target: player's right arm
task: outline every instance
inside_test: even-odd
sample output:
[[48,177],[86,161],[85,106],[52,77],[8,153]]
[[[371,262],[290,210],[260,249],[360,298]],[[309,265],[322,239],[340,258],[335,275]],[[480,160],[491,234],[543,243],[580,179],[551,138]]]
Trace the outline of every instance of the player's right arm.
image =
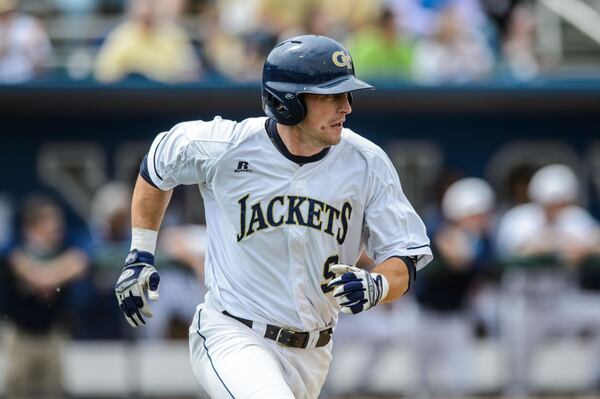
[[172,194],[172,190],[164,191],[157,188],[148,183],[142,176],[138,175],[132,198],[132,228],[138,228],[158,231],[163,219],[165,211],[169,203]]
[[197,121],[180,123],[167,132],[159,134],[154,140],[147,155],[142,162],[132,199],[132,240],[131,251],[125,260],[125,267],[115,286],[115,291],[120,307],[124,313],[129,324],[135,327],[145,323],[143,316],[152,317],[152,313],[145,296],[146,289],[151,300],[158,299],[158,289],[160,277],[154,266],[154,254],[158,232],[171,197],[173,187],[184,184],[206,184],[210,179],[216,161],[231,144],[230,137],[236,122],[216,118],[211,122]]
[[162,191],[144,179],[140,173],[135,186],[132,201],[132,236],[131,251],[126,259],[124,268],[115,287],[115,291],[120,307],[124,313],[126,319],[133,328],[146,323],[143,316],[152,317],[152,312],[147,302],[144,291],[148,290],[148,297],[153,300],[158,299],[158,291],[160,280],[160,276],[154,267],[154,252],[157,235],[172,194],[172,190]]

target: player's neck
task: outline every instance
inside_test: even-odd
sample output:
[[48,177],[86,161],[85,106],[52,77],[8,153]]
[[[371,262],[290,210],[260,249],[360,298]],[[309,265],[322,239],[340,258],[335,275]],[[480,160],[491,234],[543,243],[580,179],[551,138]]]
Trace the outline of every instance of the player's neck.
[[309,157],[319,153],[326,147],[317,145],[306,138],[306,136],[298,126],[288,126],[280,124],[277,124],[277,131],[281,139],[289,152],[293,155],[298,156]]

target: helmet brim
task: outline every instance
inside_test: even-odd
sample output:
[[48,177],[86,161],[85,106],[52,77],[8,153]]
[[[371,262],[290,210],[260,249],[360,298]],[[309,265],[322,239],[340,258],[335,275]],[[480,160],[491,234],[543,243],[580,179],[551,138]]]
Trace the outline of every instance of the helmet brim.
[[306,93],[324,95],[339,94],[367,90],[373,90],[375,87],[351,75],[340,78],[336,79],[316,85],[307,85],[303,86],[298,84],[282,82],[268,82],[266,85],[273,88],[278,91],[291,93],[295,94]]
[[366,90],[374,90],[373,86],[351,75],[345,77],[314,86],[307,90],[303,90],[302,93],[321,94],[338,94]]

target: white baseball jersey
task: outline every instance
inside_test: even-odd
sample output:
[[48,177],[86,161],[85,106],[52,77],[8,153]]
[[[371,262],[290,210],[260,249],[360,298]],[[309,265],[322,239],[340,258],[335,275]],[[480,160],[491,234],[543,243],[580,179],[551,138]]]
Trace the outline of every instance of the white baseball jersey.
[[208,234],[208,244],[205,265],[205,281],[212,299],[221,309],[243,318],[308,331],[321,329],[335,324],[339,307],[325,285],[334,277],[328,267],[335,263],[354,264],[364,242],[370,256],[378,263],[394,256],[417,256],[417,270],[427,264],[432,257],[424,225],[404,195],[395,169],[382,149],[348,129],[343,129],[341,142],[301,166],[269,136],[266,127],[267,118],[251,118],[238,122],[217,118],[212,121],[195,121],[178,124],[172,130],[158,135],[151,146],[147,160],[149,176],[159,189],[168,190],[180,184],[197,184],[204,199]]

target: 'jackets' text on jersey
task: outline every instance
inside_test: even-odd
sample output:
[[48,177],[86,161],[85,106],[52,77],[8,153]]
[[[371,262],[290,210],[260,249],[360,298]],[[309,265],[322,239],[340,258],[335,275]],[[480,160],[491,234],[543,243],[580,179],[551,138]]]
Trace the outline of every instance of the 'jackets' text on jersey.
[[348,222],[352,213],[352,207],[350,202],[345,202],[340,210],[326,203],[312,198],[292,195],[276,196],[269,201],[260,201],[252,204],[248,210],[248,200],[251,194],[248,194],[238,200],[240,212],[240,232],[237,236],[238,242],[258,231],[273,227],[285,225],[298,225],[310,227],[335,237],[339,245],[343,245],[348,229]]

